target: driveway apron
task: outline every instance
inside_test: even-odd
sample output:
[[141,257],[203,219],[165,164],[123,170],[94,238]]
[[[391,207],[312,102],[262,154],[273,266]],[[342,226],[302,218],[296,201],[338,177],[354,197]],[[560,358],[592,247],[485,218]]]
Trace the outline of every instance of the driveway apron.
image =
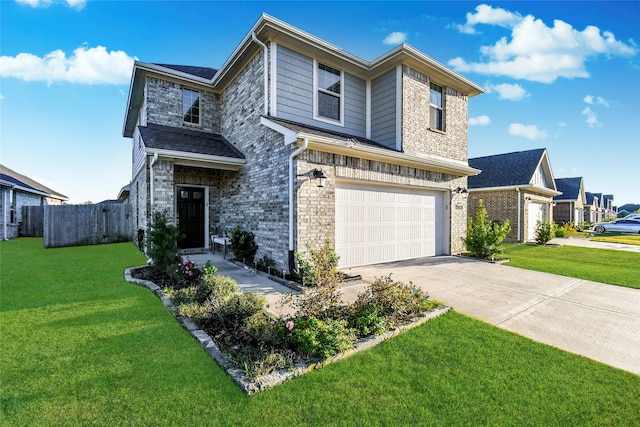
[[460,312],[530,338],[607,364],[640,375],[640,290],[627,288],[463,258],[444,256],[353,268],[353,273],[361,274],[365,281],[372,282],[375,278],[391,274],[394,279],[413,283],[429,293],[432,298],[439,300]]

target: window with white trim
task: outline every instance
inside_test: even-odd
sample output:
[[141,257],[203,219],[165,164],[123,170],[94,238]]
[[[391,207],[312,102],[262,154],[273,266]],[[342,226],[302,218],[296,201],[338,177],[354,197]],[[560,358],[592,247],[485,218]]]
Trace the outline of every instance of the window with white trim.
[[182,105],[183,121],[186,123],[196,124],[200,124],[200,92],[184,88],[182,90]]
[[342,73],[341,71],[318,62],[316,83],[317,87],[316,98],[316,117],[341,122],[342,116]]
[[430,128],[435,130],[444,131],[444,111],[443,107],[444,95],[443,87],[438,85],[434,83],[430,83]]

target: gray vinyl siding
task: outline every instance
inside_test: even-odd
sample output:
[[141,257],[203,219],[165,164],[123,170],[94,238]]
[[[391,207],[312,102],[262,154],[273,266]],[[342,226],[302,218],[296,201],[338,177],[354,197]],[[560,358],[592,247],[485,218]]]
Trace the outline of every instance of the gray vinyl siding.
[[371,84],[371,139],[388,147],[394,149],[396,148],[396,128],[397,124],[396,115],[396,100],[398,95],[396,92],[396,69],[392,70],[373,80]]
[[277,117],[283,119],[330,130],[363,137],[366,135],[366,81],[348,73],[344,72],[344,126],[335,125],[313,119],[313,109],[314,96],[313,87],[313,59],[278,44],[277,48],[276,81],[276,101]]

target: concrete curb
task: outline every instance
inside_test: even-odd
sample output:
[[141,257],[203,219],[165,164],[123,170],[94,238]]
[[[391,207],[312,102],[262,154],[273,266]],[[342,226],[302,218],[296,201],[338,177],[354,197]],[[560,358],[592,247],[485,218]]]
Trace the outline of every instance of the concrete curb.
[[199,328],[192,320],[174,315],[172,302],[164,293],[161,288],[153,282],[132,277],[132,271],[146,266],[126,268],[123,275],[126,281],[149,289],[157,296],[176,319],[194,338],[210,357],[223,368],[245,394],[250,395],[276,386],[289,380],[348,357],[359,352],[369,349],[384,341],[422,324],[449,311],[452,307],[442,306],[434,309],[422,315],[409,324],[402,325],[381,335],[365,337],[355,342],[353,349],[335,355],[324,361],[317,359],[295,364],[294,367],[264,375],[256,382],[245,375],[226,354],[222,352],[207,333]]

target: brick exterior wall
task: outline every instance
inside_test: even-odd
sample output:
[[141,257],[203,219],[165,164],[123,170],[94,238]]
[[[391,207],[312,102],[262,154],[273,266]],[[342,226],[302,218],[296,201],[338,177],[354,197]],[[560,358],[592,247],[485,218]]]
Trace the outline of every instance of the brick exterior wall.
[[481,191],[473,191],[469,193],[468,202],[468,212],[469,218],[475,218],[476,213],[480,199],[482,199],[488,214],[488,219],[503,222],[508,218],[511,226],[511,231],[505,240],[513,242],[518,241],[518,197],[520,200],[520,241],[527,241],[532,240],[536,237],[528,234],[528,225],[529,203],[526,203],[526,199],[530,198],[532,203],[539,203],[546,206],[550,215],[549,218],[553,215],[552,206],[552,197],[522,190],[518,193],[515,189],[507,189],[505,190]]
[[[0,240],[17,238],[19,235],[19,223],[22,222],[22,207],[29,206],[62,205],[62,200],[38,195],[21,191],[11,190],[8,188],[2,188],[0,195]],[[14,191],[13,222],[11,216],[11,206],[10,191]],[[6,218],[4,216],[6,208]]]
[[[153,123],[208,132],[220,133],[220,122],[221,114],[218,97],[212,92],[199,87],[161,79],[152,76],[148,76],[145,83],[145,102],[142,125]],[[200,124],[184,123],[182,113],[182,88],[200,91]]]
[[452,88],[446,88],[444,103],[445,131],[441,132],[429,129],[430,125],[430,109],[429,105],[430,93],[429,77],[405,65],[403,69],[402,94],[403,111],[402,128],[403,150],[408,153],[418,153],[443,158],[456,160],[467,163],[468,157],[468,133],[467,128],[468,106],[468,98]]

